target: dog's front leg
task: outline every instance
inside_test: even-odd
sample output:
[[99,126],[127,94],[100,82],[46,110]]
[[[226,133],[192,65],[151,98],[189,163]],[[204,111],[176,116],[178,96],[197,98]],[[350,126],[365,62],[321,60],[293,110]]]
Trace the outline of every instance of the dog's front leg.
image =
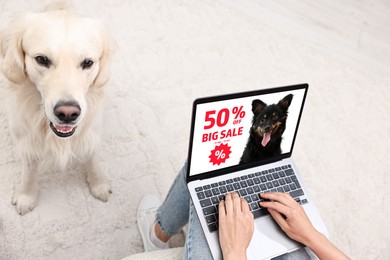
[[12,204],[16,206],[16,210],[21,216],[32,210],[37,205],[38,193],[38,188],[39,190],[37,171],[38,166],[36,162],[28,163],[25,160],[22,164],[21,183],[16,186],[12,200]]
[[90,190],[93,196],[98,199],[104,202],[108,200],[110,194],[112,193],[110,181],[108,179],[103,173],[101,169],[97,157],[96,159],[96,155],[92,155],[92,156],[89,160],[86,165],[87,178],[87,182],[89,183]]

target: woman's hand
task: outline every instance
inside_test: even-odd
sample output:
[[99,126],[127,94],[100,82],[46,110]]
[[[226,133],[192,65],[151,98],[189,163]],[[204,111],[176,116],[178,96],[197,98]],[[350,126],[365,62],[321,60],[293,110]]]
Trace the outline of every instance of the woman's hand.
[[225,200],[220,201],[219,206],[219,239],[224,259],[225,260],[233,259],[237,260],[242,259],[246,259],[246,250],[251,240],[254,229],[253,216],[250,211],[249,206],[246,200],[240,197],[236,192],[226,194]]
[[318,258],[323,260],[344,259],[348,259],[350,258],[335,246],[323,235],[315,229],[306,214],[302,206],[297,203],[288,193],[276,193],[273,192],[269,193],[260,194],[261,197],[271,201],[265,202],[260,202],[260,206],[267,208],[271,215],[285,233],[291,238],[307,246],[316,254]]
[[264,202],[260,202],[260,206],[267,208],[270,213],[274,219],[285,233],[292,239],[301,243],[306,244],[317,232],[311,223],[304,210],[302,206],[297,203],[288,193],[281,193],[272,192],[260,194],[261,197],[271,201]]

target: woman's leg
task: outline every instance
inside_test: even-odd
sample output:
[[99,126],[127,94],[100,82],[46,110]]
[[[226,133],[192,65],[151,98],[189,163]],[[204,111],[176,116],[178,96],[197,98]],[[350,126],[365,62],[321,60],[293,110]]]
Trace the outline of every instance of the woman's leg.
[[156,222],[165,234],[169,236],[179,233],[182,228],[188,223],[189,216],[190,198],[185,179],[186,177],[187,162],[185,164],[178,174],[170,188],[166,197],[163,203],[159,208],[156,215]]
[[185,250],[183,254],[183,259],[187,260],[195,260],[200,259],[209,260],[213,260],[208,244],[203,231],[198,217],[194,206],[193,206],[192,201],[190,202],[189,217],[189,225],[187,237],[186,236]]
[[188,231],[185,246],[185,251],[183,255],[183,259],[212,259],[210,251],[195,209],[191,201],[186,182],[187,163],[186,162],[174,181],[163,203],[158,210],[156,217],[156,222],[158,226],[168,237],[177,234],[188,222]]

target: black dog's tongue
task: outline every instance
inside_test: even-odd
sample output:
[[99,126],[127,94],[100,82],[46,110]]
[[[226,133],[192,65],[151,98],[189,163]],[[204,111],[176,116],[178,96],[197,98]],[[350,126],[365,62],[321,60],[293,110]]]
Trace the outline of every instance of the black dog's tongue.
[[262,142],[262,146],[265,147],[270,140],[271,138],[271,131],[264,133],[263,136]]

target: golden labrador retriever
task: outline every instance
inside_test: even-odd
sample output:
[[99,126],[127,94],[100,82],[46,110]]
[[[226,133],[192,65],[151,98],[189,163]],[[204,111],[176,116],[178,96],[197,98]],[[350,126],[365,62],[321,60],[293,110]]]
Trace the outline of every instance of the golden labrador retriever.
[[18,213],[22,215],[30,211],[36,206],[38,197],[38,172],[49,165],[48,162],[54,162],[56,167],[63,170],[72,161],[82,162],[86,166],[87,178],[91,193],[100,200],[106,201],[111,193],[111,184],[100,168],[97,156],[99,144],[99,117],[104,87],[110,76],[110,63],[114,48],[113,41],[109,34],[97,20],[76,16],[60,8],[27,15],[11,23],[8,28],[0,32],[0,52],[2,60],[1,69],[4,75],[9,81],[9,90],[7,98],[11,133],[15,140],[15,150],[21,161],[21,183],[16,187],[12,201]]

